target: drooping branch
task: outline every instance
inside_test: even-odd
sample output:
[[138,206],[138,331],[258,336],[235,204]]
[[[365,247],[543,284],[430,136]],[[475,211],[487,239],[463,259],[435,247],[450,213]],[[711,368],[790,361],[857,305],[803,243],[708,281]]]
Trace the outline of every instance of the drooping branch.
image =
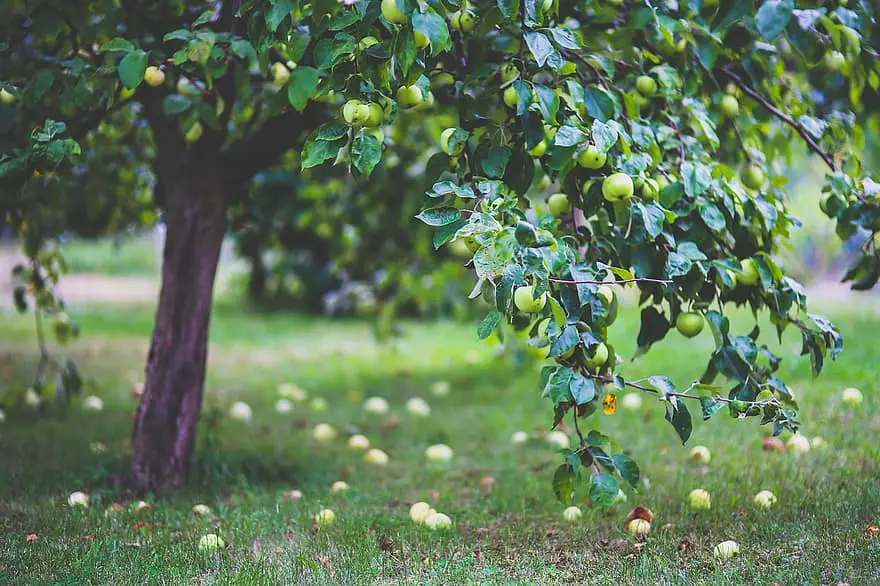
[[[699,400],[707,397],[693,395],[686,392],[662,392],[654,388],[643,385],[638,382],[623,381],[623,385],[637,390],[657,396],[661,396],[665,397],[669,396],[686,399]],[[596,380],[605,384],[611,384],[615,381],[610,377],[591,373],[587,371],[583,371],[584,376]],[[740,401],[747,406],[763,406],[774,402],[774,399],[763,401]],[[735,400],[718,396],[712,396],[714,400],[725,403],[731,403]],[[690,388],[695,387],[696,381]]]
[[761,106],[777,118],[794,129],[807,144],[812,151],[821,157],[826,164],[831,170],[836,171],[837,167],[833,157],[823,149],[813,138],[804,127],[791,117],[774,106],[753,88],[739,75],[729,69],[729,65],[720,69],[724,74],[734,82],[742,91],[761,104]]
[[649,278],[642,278],[622,279],[613,281],[595,280],[573,280],[554,278],[550,277],[548,280],[556,283],[570,285],[592,284],[599,285],[608,285],[634,283],[647,283],[668,285],[673,283],[673,281],[669,280]]

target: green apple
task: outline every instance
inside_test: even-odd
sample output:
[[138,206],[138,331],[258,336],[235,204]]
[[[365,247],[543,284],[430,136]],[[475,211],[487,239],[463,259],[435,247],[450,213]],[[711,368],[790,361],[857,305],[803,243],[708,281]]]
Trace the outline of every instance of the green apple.
[[322,526],[332,525],[336,519],[335,513],[330,509],[321,509],[315,516],[315,521],[317,525]]
[[465,145],[464,141],[453,146],[448,143],[457,129],[456,127],[446,128],[441,134],[440,141],[441,150],[446,154],[450,156],[458,156],[464,149]]
[[683,336],[690,338],[694,337],[700,333],[704,326],[704,318],[700,313],[694,312],[681,312],[676,319],[676,328]]
[[656,200],[660,191],[659,182],[651,178],[646,178],[642,184],[641,193],[644,198],[651,201]]
[[367,129],[367,134],[373,136],[380,144],[384,143],[385,135],[382,129],[377,127]]
[[431,88],[436,90],[455,84],[455,78],[450,73],[441,71],[431,72],[430,78]]
[[165,80],[165,74],[158,66],[150,66],[146,68],[144,75],[144,80],[150,87],[157,87],[163,85]]
[[274,84],[279,87],[287,84],[290,78],[290,71],[282,62],[277,62],[272,65],[271,72]]
[[758,506],[762,508],[767,509],[771,508],[773,504],[777,503],[777,498],[771,491],[767,490],[761,490],[754,498],[754,503]]
[[739,110],[739,104],[737,98],[731,95],[725,95],[721,100],[719,105],[721,113],[724,117],[731,118],[735,117]]
[[451,528],[452,522],[450,518],[446,515],[435,511],[425,519],[424,524],[427,528],[433,531],[442,531]]
[[381,12],[383,17],[389,22],[395,24],[402,24],[407,22],[406,16],[398,7],[397,0],[382,0],[381,5]]
[[841,71],[846,61],[842,53],[838,51],[830,51],[824,55],[822,63],[826,70],[836,73]]
[[580,508],[576,506],[570,506],[563,511],[563,519],[569,522],[573,522],[578,520],[583,516],[582,512]]
[[638,518],[630,521],[627,526],[627,529],[630,534],[634,536],[640,536],[647,535],[651,529],[651,523],[644,519]]
[[476,22],[476,16],[472,11],[467,10],[453,12],[450,16],[450,23],[453,29],[463,33],[469,33],[474,29]]
[[627,174],[618,172],[611,175],[604,180],[602,186],[603,197],[607,200],[613,202],[628,199],[634,194],[634,186],[631,177]]
[[732,540],[728,540],[716,545],[713,551],[715,558],[722,561],[728,560],[740,553],[740,549],[738,544]]
[[750,163],[744,170],[741,177],[743,183],[748,189],[758,190],[763,186],[766,180],[765,174],[759,166]]
[[415,43],[418,48],[421,49],[427,48],[430,44],[430,40],[428,36],[424,33],[420,31],[415,31],[414,33]]
[[360,40],[358,44],[358,48],[362,51],[377,44],[379,44],[379,40],[373,36],[365,36]]
[[185,135],[184,138],[187,143],[194,143],[200,139],[203,133],[203,128],[200,122],[196,121],[193,125]]
[[578,165],[587,169],[599,169],[605,165],[607,158],[606,154],[600,151],[596,146],[591,144],[578,155]]
[[461,258],[471,258],[472,254],[464,239],[460,238],[455,238],[457,239],[451,241],[448,245],[451,253],[455,256]]
[[588,357],[587,366],[591,369],[596,369],[604,365],[608,361],[609,353],[607,346],[603,343],[599,343],[596,347],[592,356]]
[[502,82],[509,82],[519,77],[520,73],[516,66],[512,62],[508,62],[503,64],[500,71]]
[[224,548],[226,544],[222,538],[215,534],[208,534],[200,538],[198,545],[199,550],[203,552],[214,552]]
[[[132,88],[122,87],[120,91],[119,97],[121,101],[125,101],[131,98],[135,94],[136,90]],[[2,92],[5,90],[0,90],[0,102],[4,102]]]
[[380,126],[384,120],[384,112],[381,106],[376,103],[370,103],[366,105],[367,111],[367,116],[363,126],[374,127]]
[[421,88],[416,85],[407,86],[403,85],[397,89],[396,98],[399,107],[406,109],[414,107],[422,103],[423,99],[423,94]]
[[[10,106],[15,103],[17,99],[15,95],[4,88],[5,89],[0,89],[0,102],[4,105]],[[128,88],[123,88],[123,92]]]
[[711,497],[709,492],[704,489],[694,489],[689,493],[688,498],[691,508],[702,510],[706,510],[711,508]]
[[657,82],[651,77],[647,75],[640,75],[636,81],[636,88],[641,95],[645,97],[653,97],[657,91]]
[[555,193],[548,198],[547,203],[550,212],[554,217],[558,217],[570,210],[570,206],[567,195],[564,193]]
[[343,115],[345,122],[353,126],[362,126],[368,119],[370,115],[370,108],[359,100],[349,100],[343,107]]
[[542,140],[526,152],[533,157],[540,157],[544,155],[547,149],[547,144],[545,140]]
[[521,286],[516,289],[514,293],[514,302],[518,310],[525,313],[538,313],[545,307],[547,300],[547,292],[544,293],[536,299],[534,297],[535,286]]
[[503,95],[503,101],[507,107],[514,109],[517,108],[519,97],[518,93],[513,86],[509,86],[504,90]]
[[754,262],[752,259],[746,259],[741,262],[742,271],[738,276],[738,282],[746,286],[754,286],[760,281],[760,275]]

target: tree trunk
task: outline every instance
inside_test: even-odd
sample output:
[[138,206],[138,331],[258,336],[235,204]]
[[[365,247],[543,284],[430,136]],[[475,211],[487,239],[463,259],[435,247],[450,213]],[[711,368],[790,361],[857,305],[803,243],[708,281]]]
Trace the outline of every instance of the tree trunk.
[[167,229],[163,255],[162,284],[146,368],[145,390],[138,408],[133,437],[133,457],[128,482],[135,491],[168,491],[178,488],[184,481],[193,452],[204,388],[208,335],[215,275],[226,226],[226,201],[221,175],[209,166],[208,170],[189,167],[184,175],[165,185],[167,206],[164,218]]

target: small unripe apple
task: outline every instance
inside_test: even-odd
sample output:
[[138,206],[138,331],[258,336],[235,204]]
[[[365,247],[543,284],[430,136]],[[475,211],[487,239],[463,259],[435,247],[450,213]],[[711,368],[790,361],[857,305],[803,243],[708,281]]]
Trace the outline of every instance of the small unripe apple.
[[651,77],[647,75],[640,75],[636,81],[636,87],[639,93],[646,97],[653,97],[657,91],[657,82]]
[[599,343],[595,348],[593,355],[588,358],[586,364],[591,369],[596,369],[606,364],[609,357],[609,352],[607,346],[603,343]]
[[416,502],[410,507],[409,514],[412,521],[418,525],[424,524],[425,520],[432,514],[436,512],[427,502]]
[[381,125],[384,120],[384,112],[381,106],[376,103],[370,103],[366,105],[367,111],[367,116],[363,126],[372,127],[376,127]]
[[442,513],[435,512],[426,518],[424,523],[427,528],[433,531],[445,530],[451,528],[452,522],[448,516]]
[[713,551],[715,558],[722,561],[728,560],[739,554],[740,550],[739,546],[735,541],[729,540],[716,545]]
[[859,407],[863,401],[863,396],[860,390],[856,388],[850,387],[843,390],[841,394],[841,401],[845,404],[854,407]]
[[437,72],[434,72],[430,75],[431,89],[438,89],[452,85],[455,83],[455,78],[450,73],[441,71]]
[[369,397],[364,404],[364,410],[369,413],[379,415],[383,415],[389,412],[389,404],[383,397]]
[[752,259],[744,259],[741,263],[741,271],[738,277],[738,282],[746,286],[754,286],[760,281],[760,275],[754,262]]
[[743,183],[748,189],[759,190],[764,185],[766,178],[762,169],[756,165],[748,165],[744,170],[741,177]]
[[330,509],[321,509],[315,516],[315,521],[317,525],[322,526],[328,526],[334,524],[336,519],[335,513]]
[[369,115],[369,109],[365,110],[362,108],[363,104],[360,100],[353,99],[346,102],[343,106],[342,112],[345,122],[352,125],[361,125]]
[[709,509],[711,508],[711,497],[707,490],[701,489],[694,489],[689,493],[688,498],[691,508],[702,510]]
[[634,185],[630,176],[624,173],[617,172],[611,175],[604,180],[602,186],[603,197],[607,200],[613,202],[628,199],[634,194]]
[[271,68],[271,74],[275,85],[280,87],[281,86],[286,85],[290,78],[290,72],[283,62],[275,62]]
[[824,55],[822,63],[826,70],[833,73],[836,73],[841,71],[846,61],[844,55],[838,51],[830,51]]
[[650,201],[656,200],[660,191],[659,182],[652,178],[646,178],[643,183],[641,189],[642,197]]
[[423,399],[416,397],[408,400],[405,406],[407,412],[412,415],[418,417],[429,417],[431,410],[427,402]]
[[527,313],[538,313],[545,307],[547,300],[547,292],[544,293],[536,299],[534,297],[535,286],[523,286],[517,288],[514,293],[514,302],[518,310]]
[[651,524],[647,520],[643,519],[634,519],[629,522],[627,529],[631,535],[636,536],[646,535],[650,532]]
[[4,105],[10,106],[15,103],[16,99],[15,95],[4,88],[0,90],[0,102]]
[[421,88],[416,85],[407,86],[403,85],[398,88],[396,94],[396,99],[399,106],[400,107],[405,109],[414,107],[422,103],[423,99],[423,94]]
[[549,211],[554,217],[558,217],[570,210],[570,204],[567,195],[563,193],[555,193],[548,198],[547,203]]
[[335,429],[330,425],[326,423],[318,423],[313,429],[312,435],[315,440],[319,442],[324,443],[331,441],[336,437],[337,433]]
[[336,493],[340,493],[349,490],[349,485],[345,481],[336,481],[332,484],[330,488],[331,492]]
[[501,66],[500,73],[502,82],[509,82],[519,77],[520,73],[515,64],[508,62]]
[[203,128],[200,122],[196,121],[193,125],[187,132],[184,137],[185,141],[191,144],[197,142],[201,137],[203,133]]
[[369,448],[370,444],[369,439],[365,436],[361,434],[355,434],[350,437],[348,443],[349,447],[354,450],[365,450]]
[[599,150],[596,146],[591,144],[578,155],[578,164],[582,167],[589,169],[599,169],[605,165],[607,159],[607,155]]
[[88,508],[89,504],[89,496],[85,493],[81,491],[77,491],[70,494],[68,498],[68,505],[72,507],[79,507]]
[[199,539],[198,549],[203,552],[214,552],[224,548],[226,544],[222,538],[215,534],[208,534]]
[[690,338],[694,337],[700,333],[704,326],[704,318],[700,313],[694,312],[681,312],[676,319],[676,328],[683,336]]
[[391,23],[396,24],[402,24],[407,22],[406,16],[398,7],[396,0],[382,0],[381,5],[381,13],[384,18]]
[[430,462],[448,462],[453,458],[454,454],[453,450],[448,446],[444,444],[437,444],[430,446],[426,449],[425,454],[426,459]]
[[457,11],[450,14],[450,23],[453,29],[463,33],[469,33],[474,29],[476,22],[476,16],[471,10],[464,10],[462,11]]
[[504,104],[510,108],[514,109],[518,106],[519,97],[518,93],[513,86],[508,86],[503,93],[503,100]]
[[527,443],[528,439],[528,434],[523,431],[517,431],[512,434],[511,439],[511,443],[517,445],[521,445]]
[[526,152],[533,157],[540,157],[545,154],[547,149],[547,142],[543,139]]
[[564,432],[557,430],[555,430],[548,433],[546,437],[549,444],[553,447],[557,449],[564,449],[568,448],[570,444],[568,436]]
[[622,407],[629,410],[639,410],[642,406],[643,402],[642,398],[639,393],[635,392],[625,394],[621,402]]
[[738,100],[733,95],[725,95],[721,100],[719,105],[721,113],[724,117],[731,118],[737,115],[739,108]]
[[796,434],[790,437],[786,444],[787,448],[793,453],[798,456],[808,453],[811,448],[809,440],[804,435]]
[[457,129],[454,127],[445,129],[441,134],[440,141],[441,150],[446,154],[450,156],[456,156],[463,152],[465,146],[464,142],[459,143],[454,146],[450,145],[449,141]]
[[563,512],[563,517],[565,521],[572,522],[576,521],[582,518],[583,514],[580,508],[576,506],[568,506]]
[[430,40],[428,36],[424,33],[420,31],[415,31],[414,34],[415,43],[418,48],[421,49],[427,48],[430,44]]
[[240,401],[234,403],[230,408],[230,416],[234,419],[241,421],[247,422],[251,421],[253,414],[249,405],[244,402]]
[[711,460],[711,452],[707,447],[703,446],[694,446],[690,452],[690,458],[695,461],[705,464],[708,464]]
[[379,449],[374,448],[367,451],[365,456],[365,460],[370,463],[376,465],[383,466],[387,464],[389,460],[388,455],[383,451]]
[[158,66],[150,66],[146,68],[144,75],[144,80],[150,87],[157,87],[163,85],[165,80],[165,73]]
[[762,508],[767,509],[771,508],[773,504],[777,503],[777,498],[771,491],[767,490],[761,490],[754,498],[754,503],[758,506]]

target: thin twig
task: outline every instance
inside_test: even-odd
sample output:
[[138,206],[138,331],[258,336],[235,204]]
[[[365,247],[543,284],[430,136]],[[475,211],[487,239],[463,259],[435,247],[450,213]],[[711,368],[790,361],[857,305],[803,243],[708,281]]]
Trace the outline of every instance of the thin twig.
[[774,106],[749,85],[746,82],[742,77],[731,71],[727,66],[720,69],[745,93],[760,103],[763,107],[777,118],[791,127],[799,134],[813,152],[820,156],[829,168],[836,172],[837,167],[832,156],[823,150],[819,144],[810,136],[806,129],[791,117],[778,109]]
[[596,280],[572,280],[553,278],[547,279],[551,282],[570,285],[591,284],[596,284],[601,285],[605,284],[612,285],[616,284],[637,283],[642,282],[667,285],[673,283],[673,280],[668,280],[648,278],[642,278],[624,279],[612,281]]
[[[710,397],[703,397],[689,394],[685,392],[672,392],[664,393],[654,388],[642,385],[637,382],[624,381],[624,385],[654,395],[667,397],[670,396],[681,398],[698,400]],[[610,377],[584,372],[585,376],[592,378],[606,384],[611,384],[615,381]],[[762,406],[775,402],[772,400],[766,401],[742,401],[745,405],[752,406]],[[718,396],[713,396],[712,399],[725,403],[732,403],[736,399],[730,399]]]

